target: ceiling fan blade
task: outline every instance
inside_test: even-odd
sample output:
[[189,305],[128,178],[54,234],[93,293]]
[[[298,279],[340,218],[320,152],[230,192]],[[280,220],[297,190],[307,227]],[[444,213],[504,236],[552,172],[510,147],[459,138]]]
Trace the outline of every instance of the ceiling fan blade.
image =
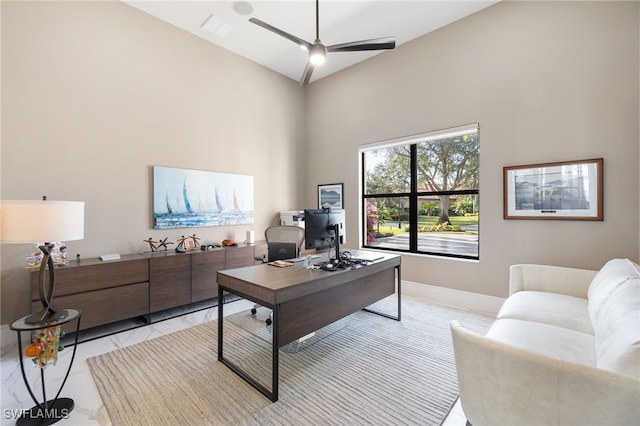
[[309,61],[308,60],[302,77],[300,81],[300,86],[304,86],[308,84],[309,82],[315,66]]
[[297,44],[302,47],[304,47],[308,50],[313,44],[302,39],[277,28],[256,18],[250,18],[249,22],[253,23],[275,33]]
[[327,46],[327,52],[341,52],[358,51],[381,50],[395,49],[395,37],[385,37],[383,38],[371,39],[351,42]]

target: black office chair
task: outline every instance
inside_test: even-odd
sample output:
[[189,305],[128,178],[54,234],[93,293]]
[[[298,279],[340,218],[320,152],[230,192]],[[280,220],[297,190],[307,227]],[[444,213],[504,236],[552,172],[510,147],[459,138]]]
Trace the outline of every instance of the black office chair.
[[[265,231],[265,238],[268,249],[268,262],[272,262],[276,260],[281,260],[298,257],[304,240],[305,233],[304,228],[297,226],[283,225],[269,227]],[[288,253],[288,251],[280,252],[276,250],[273,250],[273,243],[287,243],[296,244],[293,247],[293,253]],[[268,326],[272,323],[272,317],[273,313],[272,312],[265,322]],[[255,305],[251,310],[251,314],[254,315],[257,313],[257,308],[261,305]],[[264,257],[261,261],[265,262]],[[269,247],[271,244],[271,250]]]

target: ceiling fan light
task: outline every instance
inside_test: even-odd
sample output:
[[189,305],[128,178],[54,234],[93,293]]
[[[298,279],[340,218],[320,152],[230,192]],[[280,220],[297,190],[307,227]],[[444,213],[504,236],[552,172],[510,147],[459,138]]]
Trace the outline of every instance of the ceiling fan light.
[[325,61],[325,56],[321,54],[311,54],[309,58],[310,62],[315,65],[320,65],[324,63]]
[[319,44],[311,47],[309,54],[309,60],[312,64],[317,65],[324,64],[326,57],[326,49],[323,45]]

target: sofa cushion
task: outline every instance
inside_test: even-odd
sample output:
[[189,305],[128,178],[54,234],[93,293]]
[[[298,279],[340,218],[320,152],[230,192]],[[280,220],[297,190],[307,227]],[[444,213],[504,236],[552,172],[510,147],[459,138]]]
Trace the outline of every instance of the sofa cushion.
[[520,291],[511,295],[503,304],[496,319],[516,319],[547,324],[565,328],[593,335],[593,330],[588,311],[588,300],[582,298],[555,293],[535,291]]
[[580,364],[596,368],[596,357],[594,339],[592,335],[564,328],[542,323],[511,319],[496,320],[487,333],[486,337],[536,354],[572,363]]
[[603,303],[594,326],[596,349],[598,360],[597,364],[599,368],[640,379],[640,278],[628,279],[616,288],[610,296]]
[[593,279],[589,288],[588,294],[589,304],[589,312],[592,324],[596,323],[601,309],[609,296],[620,286],[629,279],[640,278],[640,267],[628,259],[612,259],[603,266]]

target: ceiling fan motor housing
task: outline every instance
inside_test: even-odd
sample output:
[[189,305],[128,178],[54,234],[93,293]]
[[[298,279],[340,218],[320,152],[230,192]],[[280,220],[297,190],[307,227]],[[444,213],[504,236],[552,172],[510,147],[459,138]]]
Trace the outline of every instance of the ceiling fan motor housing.
[[326,46],[320,43],[316,42],[309,50],[309,61],[315,65],[319,65],[325,62],[326,55],[327,51]]

